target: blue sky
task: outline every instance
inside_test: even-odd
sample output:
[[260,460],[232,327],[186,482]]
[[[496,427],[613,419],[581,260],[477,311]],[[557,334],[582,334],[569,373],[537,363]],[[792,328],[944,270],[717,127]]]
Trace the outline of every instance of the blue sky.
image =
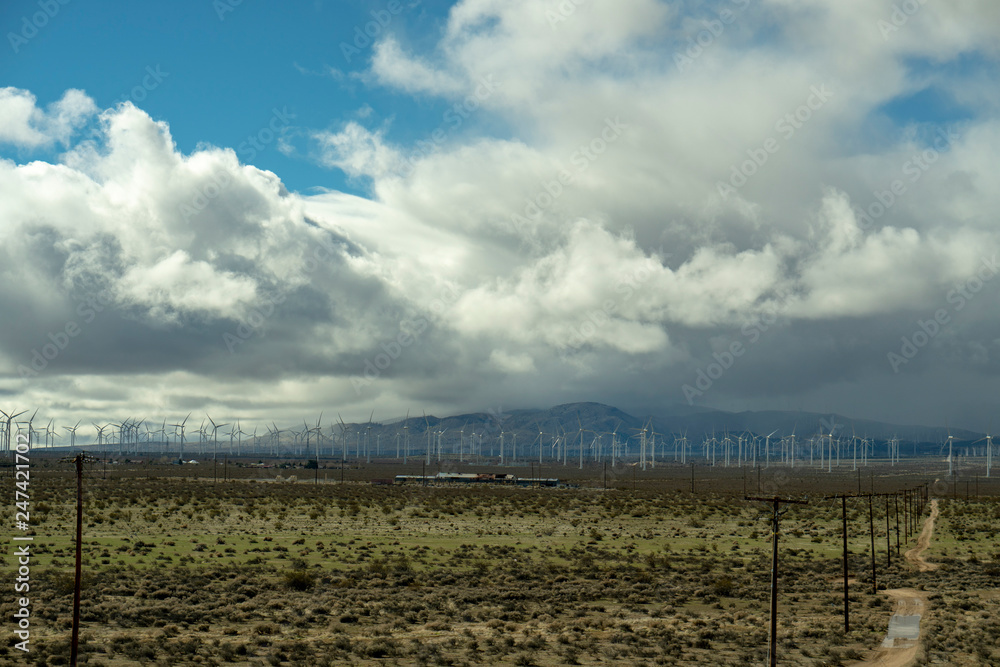
[[[43,106],[55,101],[69,88],[83,89],[102,109],[129,98],[156,119],[168,121],[179,150],[188,154],[201,142],[235,148],[269,122],[274,108],[286,109],[296,117],[286,136],[299,152],[286,157],[272,144],[253,159],[255,165],[278,173],[289,189],[302,191],[315,186],[352,191],[363,187],[363,183],[348,183],[341,172],[320,167],[310,158],[303,130],[338,126],[366,106],[372,109],[366,121],[375,124],[391,119],[394,134],[404,141],[417,139],[425,128],[435,128],[447,106],[434,99],[401,95],[377,85],[367,86],[352,77],[367,70],[374,41],[345,55],[342,43],[355,48],[358,27],[380,36],[391,32],[419,43],[424,35],[440,31],[450,3],[432,0],[399,2],[399,13],[389,12],[389,2],[305,2],[271,3],[247,1],[232,7],[228,2],[137,3],[113,0],[99,3],[70,2],[15,55],[9,48],[0,62],[0,77],[5,85],[31,90]],[[0,11],[5,33],[39,10],[37,2],[6,2]],[[168,74],[155,89],[132,94],[147,75],[147,66]],[[385,27],[371,23],[380,18]]]
[[[464,0],[452,2],[212,2],[149,3],[17,0],[0,9],[0,313],[33,312],[0,326],[0,394],[13,403],[47,406],[61,418],[181,413],[208,408],[228,422],[312,415],[327,406],[350,421],[379,415],[499,410],[595,399],[641,415],[674,403],[741,409],[801,408],[884,420],[945,423],[981,430],[998,409],[1000,286],[991,267],[1000,236],[995,168],[1000,146],[1000,6],[992,0],[921,4],[912,15],[894,14],[893,0]],[[342,48],[380,17],[385,25],[348,60]]]

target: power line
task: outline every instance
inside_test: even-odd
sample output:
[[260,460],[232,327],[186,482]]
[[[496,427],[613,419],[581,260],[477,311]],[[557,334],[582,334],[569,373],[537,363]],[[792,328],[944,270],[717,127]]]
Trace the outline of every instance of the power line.
[[776,648],[777,638],[777,617],[779,552],[778,551],[780,507],[781,503],[805,505],[808,501],[800,500],[784,499],[777,496],[771,497],[755,497],[745,496],[746,500],[772,503],[772,560],[771,583],[770,624],[769,664],[773,667],[777,664]]

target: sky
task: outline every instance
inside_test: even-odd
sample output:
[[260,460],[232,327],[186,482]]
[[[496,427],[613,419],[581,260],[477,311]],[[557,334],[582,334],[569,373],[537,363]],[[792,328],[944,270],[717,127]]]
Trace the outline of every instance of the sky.
[[691,405],[734,410],[799,409],[904,423],[950,424],[985,432],[997,411],[1000,370],[999,190],[996,168],[1000,147],[1000,6],[992,0],[714,0],[512,0],[308,2],[205,0],[158,3],[12,0],[0,11],[0,406],[34,409],[60,423],[131,417],[175,419],[189,412],[248,422],[340,413],[347,422],[423,413],[445,415],[599,400],[640,416]]

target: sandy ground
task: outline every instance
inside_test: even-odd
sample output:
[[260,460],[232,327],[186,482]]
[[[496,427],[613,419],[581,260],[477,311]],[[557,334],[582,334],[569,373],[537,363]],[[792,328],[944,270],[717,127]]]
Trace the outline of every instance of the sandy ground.
[[[853,667],[907,667],[915,661],[920,648],[919,633],[915,632],[914,626],[926,613],[926,593],[915,589],[893,589],[884,591],[896,604],[890,623],[890,629],[882,645],[867,661],[852,663]],[[928,547],[933,534],[934,523],[938,515],[938,500],[931,500],[931,512],[925,522],[918,538],[916,547],[905,552],[905,559],[921,572],[933,571],[938,565],[924,561],[922,554]]]

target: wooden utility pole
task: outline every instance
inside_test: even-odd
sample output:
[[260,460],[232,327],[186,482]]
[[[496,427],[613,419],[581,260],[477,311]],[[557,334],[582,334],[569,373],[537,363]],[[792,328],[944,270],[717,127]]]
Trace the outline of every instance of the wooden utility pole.
[[869,514],[869,518],[871,541],[871,561],[873,585],[873,594],[877,594],[876,572],[875,549],[874,533],[873,510],[873,498],[874,494],[868,494]]
[[890,518],[889,505],[889,496],[894,494],[884,494],[885,498],[886,529],[887,533],[886,537],[887,545],[887,567],[891,567],[891,550],[892,552],[891,543]]
[[92,462],[97,459],[87,456],[82,452],[74,457],[62,461],[71,461],[75,464],[77,483],[77,502],[74,591],[70,665],[76,667],[78,660],[82,576],[82,537],[83,515],[83,466],[85,462]]
[[896,550],[897,556],[898,559],[900,556],[900,529],[898,493],[893,496],[895,515]]
[[847,531],[846,502],[846,495],[841,496],[842,504],[843,551],[843,566],[844,576],[843,580],[844,594],[844,628],[845,634],[850,631],[849,620],[849,569],[848,554]]
[[779,555],[778,549],[779,531],[780,507],[781,503],[790,504],[808,504],[808,501],[785,499],[778,497],[752,497],[746,496],[746,500],[772,503],[772,561],[771,584],[770,619],[769,664],[773,667],[777,665],[776,651],[777,647],[777,618]]
[[908,545],[909,539],[909,497],[910,491],[905,489],[904,488],[903,495],[903,543]]
[[75,463],[77,480],[77,504],[75,558],[75,570],[73,612],[70,667],[76,667],[78,658],[81,594],[82,580],[82,536],[83,514],[83,496],[82,485],[84,454],[80,453],[74,458]]
[[827,499],[834,499],[839,498],[842,502],[842,528],[843,550],[842,561],[843,559],[843,581],[844,603],[844,630],[845,634],[850,631],[849,618],[849,586],[848,582],[849,574],[849,557],[846,506],[846,499],[849,498],[859,497],[859,494],[838,494],[840,495],[828,496]]

